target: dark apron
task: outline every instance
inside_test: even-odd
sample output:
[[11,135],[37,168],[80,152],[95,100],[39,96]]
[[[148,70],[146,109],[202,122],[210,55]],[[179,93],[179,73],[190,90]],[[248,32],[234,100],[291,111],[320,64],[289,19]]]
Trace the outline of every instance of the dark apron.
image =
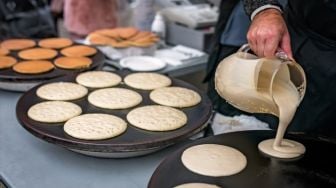
[[11,38],[40,38],[53,37],[57,36],[57,34],[54,23],[48,3],[48,0],[0,0],[0,40]]
[[220,43],[220,41],[222,34],[225,29],[228,20],[230,16],[232,11],[236,5],[240,0],[222,0],[220,7],[220,13],[216,27],[215,32],[212,43],[213,44],[207,65],[207,73],[204,82],[208,82],[208,89],[207,93],[213,104],[215,110],[224,114],[229,115],[233,115],[243,113],[230,105],[223,99],[219,96],[215,89],[214,78],[214,74],[217,66],[222,59],[236,52],[240,48],[233,46],[225,46]]
[[307,79],[307,87],[306,94],[296,113],[294,118],[289,128],[289,131],[304,131],[313,134],[336,137],[336,39],[336,0],[312,0],[308,1],[302,0],[293,0],[289,2],[286,16],[289,30],[291,37],[292,51],[297,62],[302,66],[305,71]]

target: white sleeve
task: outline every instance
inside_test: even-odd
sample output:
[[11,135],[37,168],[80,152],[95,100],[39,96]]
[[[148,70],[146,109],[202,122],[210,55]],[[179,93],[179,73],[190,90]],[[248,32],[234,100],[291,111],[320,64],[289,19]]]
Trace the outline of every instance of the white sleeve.
[[282,11],[280,7],[275,5],[267,4],[269,5],[264,5],[254,10],[251,15],[250,19],[253,20],[254,17],[260,12],[267,9],[275,9],[282,13]]

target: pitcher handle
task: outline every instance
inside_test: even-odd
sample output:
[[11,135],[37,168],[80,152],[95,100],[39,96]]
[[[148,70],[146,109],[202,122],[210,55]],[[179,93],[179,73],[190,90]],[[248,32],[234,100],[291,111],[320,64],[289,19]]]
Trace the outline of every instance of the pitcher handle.
[[238,52],[242,52],[246,53],[250,50],[252,49],[250,48],[249,44],[245,44],[243,45],[239,48]]
[[[288,56],[282,49],[278,48],[276,53],[275,54],[276,57],[283,61],[294,61],[288,57]],[[250,51],[251,49],[248,43],[243,45],[239,48],[238,52],[248,53],[249,49]]]

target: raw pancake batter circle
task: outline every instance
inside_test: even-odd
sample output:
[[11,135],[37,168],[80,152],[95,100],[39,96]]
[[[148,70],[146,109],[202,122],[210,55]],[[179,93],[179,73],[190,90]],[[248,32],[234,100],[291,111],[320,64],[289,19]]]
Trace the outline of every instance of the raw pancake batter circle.
[[185,150],[182,155],[181,158],[183,165],[189,170],[200,175],[216,177],[223,176],[228,176],[239,173],[241,171],[246,167],[247,163],[246,157],[242,153],[236,149],[231,147],[215,144],[203,144],[201,145],[193,146]]
[[82,73],[77,76],[76,79],[77,83],[78,83],[84,86],[92,88],[101,88],[114,86],[119,84],[121,81],[122,80],[120,76],[114,73],[102,71],[91,71],[83,73]]
[[156,103],[167,106],[183,108],[184,107],[188,107],[193,106],[197,104],[201,101],[201,99],[200,95],[196,92],[192,90],[186,88],[178,87],[162,87],[164,88],[160,88],[153,90],[150,94],[150,99]]
[[90,140],[100,140],[115,137],[125,132],[127,127],[127,123],[122,119],[116,116],[105,114],[85,114],[73,118],[67,121],[64,125],[64,130],[67,134],[71,136],[79,139]]
[[305,149],[304,145],[298,142],[291,140],[286,139],[282,139],[282,144],[280,148],[284,148],[280,151],[278,151],[277,148],[275,148],[273,147],[275,139],[270,139],[262,141],[258,145],[258,149],[262,152],[266,154],[274,157],[283,158],[295,158],[300,156],[304,154],[305,153]]
[[62,101],[73,100],[78,99],[83,97],[88,93],[88,89],[78,84],[69,82],[56,82],[54,83],[46,84],[38,88],[36,92],[37,96],[44,99],[51,100],[57,100]]
[[184,113],[184,112],[174,108],[170,107],[163,106],[157,105],[152,105],[148,106],[145,106],[137,108],[134,109],[127,114],[127,120],[134,126],[145,130],[154,131],[168,131],[177,129],[183,126],[187,123],[187,117]]
[[170,78],[164,75],[156,73],[132,73],[134,74],[130,74],[124,78],[124,80],[125,84],[131,87],[138,89],[147,90],[151,90],[163,87],[166,87],[172,84]]
[[48,102],[44,102],[38,103],[29,108],[28,113],[29,118],[30,118],[36,121],[50,123],[55,123],[67,121],[68,119],[72,118],[81,114],[82,112],[81,108],[77,105],[73,103],[69,102],[59,101],[46,101]]
[[88,102],[95,106],[102,108],[111,109],[124,109],[132,107],[138,105],[142,100],[142,96],[136,92],[128,89],[120,88],[108,88],[104,89],[101,89],[94,91],[88,95]]

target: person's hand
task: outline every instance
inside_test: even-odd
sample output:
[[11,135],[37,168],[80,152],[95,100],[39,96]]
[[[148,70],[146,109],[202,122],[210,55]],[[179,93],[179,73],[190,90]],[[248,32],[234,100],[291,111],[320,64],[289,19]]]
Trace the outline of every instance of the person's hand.
[[248,42],[250,46],[254,53],[260,57],[274,57],[275,53],[279,49],[283,51],[292,59],[292,54],[290,42],[290,38],[286,24],[281,14],[278,10],[274,9],[266,9],[255,16],[250,26],[247,36]]

